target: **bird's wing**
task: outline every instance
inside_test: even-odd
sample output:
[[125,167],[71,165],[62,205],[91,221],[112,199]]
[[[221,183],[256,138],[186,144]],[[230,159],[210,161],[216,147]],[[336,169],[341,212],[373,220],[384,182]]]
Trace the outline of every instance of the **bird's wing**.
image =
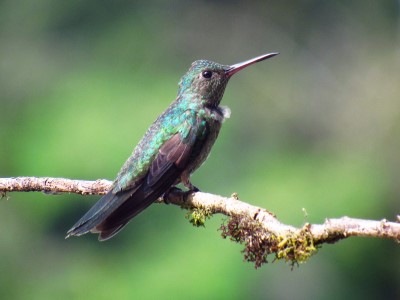
[[150,167],[149,172],[146,178],[146,186],[153,189],[157,186],[162,185],[167,173],[171,172],[171,169],[184,170],[196,140],[197,134],[199,130],[199,126],[189,126],[189,131],[184,134],[179,132],[166,141],[159,150],[157,155]]
[[74,235],[82,235],[89,231],[101,233],[99,239],[103,240],[111,237],[117,233],[128,221],[152,203],[168,189],[172,185],[176,182],[187,164],[199,135],[203,135],[207,125],[200,119],[196,117],[194,118],[188,118],[181,125],[175,134],[170,137],[159,149],[146,174],[139,180],[136,179],[134,186],[130,186],[128,189],[117,191],[112,190],[100,199],[69,231],[67,236]]
[[95,227],[95,232],[100,232],[100,240],[109,239],[125,226],[127,222],[151,204],[177,182],[182,172],[186,167],[198,139],[198,134],[203,135],[206,125],[199,119],[192,123],[188,123],[184,125],[188,128],[179,131],[162,145],[141,185],[131,197],[130,197],[102,222]]

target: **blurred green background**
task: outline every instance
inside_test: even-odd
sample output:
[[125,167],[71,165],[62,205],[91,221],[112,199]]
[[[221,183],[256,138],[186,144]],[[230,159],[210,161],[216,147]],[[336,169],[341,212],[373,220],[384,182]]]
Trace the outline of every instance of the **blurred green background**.
[[[284,222],[298,226],[305,221],[321,223],[328,217],[349,216],[370,219],[393,219],[400,211],[400,100],[400,7],[398,1],[256,1],[243,3],[239,1],[15,1],[7,0],[0,3],[0,176],[46,176],[82,179],[113,178],[147,128],[175,97],[180,77],[195,59],[208,59],[229,65],[267,52],[280,51],[279,56],[246,69],[231,80],[222,103],[232,108],[232,117],[225,124],[208,161],[192,178],[203,191],[227,196],[236,191],[242,200],[271,210]],[[94,235],[64,240],[65,233],[99,197],[68,195],[51,196],[38,193],[12,193],[0,201],[0,293],[2,299],[336,299],[400,299],[400,246],[389,240],[352,238],[333,245],[326,245],[308,262],[293,270],[283,262],[270,263],[257,270],[242,260],[241,246],[222,239],[217,231],[223,217],[216,215],[202,229],[193,228],[184,217],[185,212],[174,206],[154,205],[136,218],[114,239],[100,244]]]

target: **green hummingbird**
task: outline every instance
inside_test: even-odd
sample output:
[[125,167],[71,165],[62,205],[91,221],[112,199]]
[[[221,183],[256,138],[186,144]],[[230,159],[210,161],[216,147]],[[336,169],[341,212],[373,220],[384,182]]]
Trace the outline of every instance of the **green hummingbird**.
[[235,73],[252,64],[272,57],[280,53],[268,53],[234,65],[224,65],[206,60],[200,60],[193,62],[187,73],[181,78],[177,97],[149,128],[119,172],[108,193],[101,198],[67,233],[67,237],[83,235],[88,232],[99,233],[99,240],[107,240],[116,234],[134,217],[177,184],[181,183],[191,191],[199,191],[190,181],[190,176],[207,158],[213,145],[217,138],[222,124],[231,115],[228,107],[219,106],[228,81]]

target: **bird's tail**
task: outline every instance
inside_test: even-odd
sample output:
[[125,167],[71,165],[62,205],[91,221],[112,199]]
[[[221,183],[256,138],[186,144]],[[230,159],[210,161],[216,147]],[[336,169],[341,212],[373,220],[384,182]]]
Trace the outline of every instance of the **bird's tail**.
[[130,220],[149,206],[159,197],[159,193],[155,194],[146,194],[141,187],[132,196],[127,199],[105,219],[101,222],[99,222],[91,232],[99,232],[99,240],[101,241],[108,240],[119,232]]
[[79,221],[74,224],[70,230],[68,230],[66,238],[68,238],[71,236],[80,236],[89,232],[90,231],[96,232],[95,227],[102,223],[104,221],[124,202],[131,196],[132,192],[120,193],[116,194],[110,191],[99,200]]

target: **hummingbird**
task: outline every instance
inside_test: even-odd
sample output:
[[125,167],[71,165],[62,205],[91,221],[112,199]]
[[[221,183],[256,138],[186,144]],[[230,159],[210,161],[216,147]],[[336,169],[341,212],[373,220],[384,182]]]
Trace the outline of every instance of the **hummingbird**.
[[199,60],[195,61],[181,79],[176,100],[154,121],[122,167],[108,192],[67,232],[66,238],[73,236],[80,236],[89,232],[98,233],[100,241],[109,239],[119,232],[129,221],[176,185],[181,183],[190,191],[199,191],[190,181],[190,176],[207,158],[217,138],[224,120],[230,117],[230,109],[220,105],[225,89],[230,78],[239,71],[253,64],[275,56],[280,53],[268,53],[243,62],[231,65],[224,65],[206,60]]

